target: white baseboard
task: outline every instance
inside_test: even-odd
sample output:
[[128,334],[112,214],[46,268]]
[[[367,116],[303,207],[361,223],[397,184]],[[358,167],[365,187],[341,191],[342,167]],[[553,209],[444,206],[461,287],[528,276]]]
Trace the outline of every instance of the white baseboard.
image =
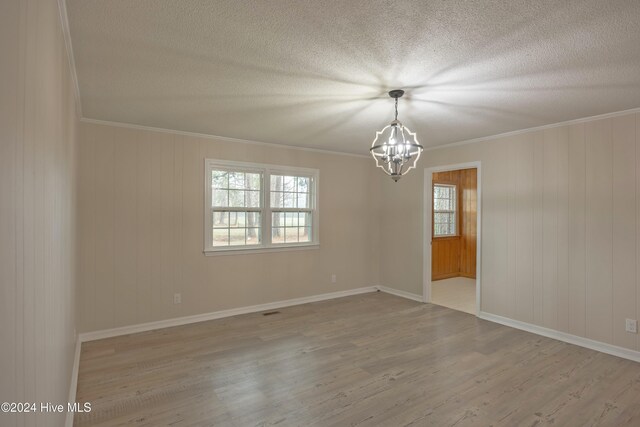
[[527,323],[485,312],[480,312],[479,318],[515,328],[543,336],[594,350],[638,362],[640,362],[640,352],[578,336],[563,332]]
[[[76,400],[77,385],[78,379],[79,368],[81,349],[81,343],[80,336],[77,336],[75,348],[74,358],[71,377],[69,395],[68,399],[68,403],[73,404]],[[74,411],[68,411],[65,422],[65,427],[73,427],[74,415]]]
[[377,291],[377,287],[372,286],[334,292],[268,303],[194,315],[139,324],[110,329],[87,332],[79,334],[79,338],[80,342],[84,342],[148,331],[217,319],[239,315],[264,311],[337,298]]
[[387,293],[397,296],[405,298],[422,303],[424,298],[420,295],[404,291],[391,288],[384,286],[377,286],[378,290]]

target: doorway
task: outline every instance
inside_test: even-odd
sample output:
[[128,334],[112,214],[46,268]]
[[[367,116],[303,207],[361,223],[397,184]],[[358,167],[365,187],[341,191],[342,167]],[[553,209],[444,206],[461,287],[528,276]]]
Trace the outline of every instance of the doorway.
[[480,162],[425,169],[425,231],[424,290],[425,302],[429,302],[476,315],[480,312],[480,201]]

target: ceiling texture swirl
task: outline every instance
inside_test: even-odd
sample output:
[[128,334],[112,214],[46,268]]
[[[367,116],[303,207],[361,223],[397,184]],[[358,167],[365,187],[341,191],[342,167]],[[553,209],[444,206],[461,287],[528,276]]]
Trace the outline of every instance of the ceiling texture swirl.
[[640,107],[640,0],[511,1],[419,0],[392,1],[222,0],[66,0],[70,32],[84,118],[94,119],[303,147],[366,154],[376,131],[393,119],[393,102],[386,93],[396,87],[407,91],[400,105],[400,115],[426,148],[527,128]]

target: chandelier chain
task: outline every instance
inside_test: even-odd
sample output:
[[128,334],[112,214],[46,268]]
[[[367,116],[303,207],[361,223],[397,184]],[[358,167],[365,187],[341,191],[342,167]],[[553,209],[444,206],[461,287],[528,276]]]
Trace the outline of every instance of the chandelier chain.
[[398,114],[398,97],[396,97],[395,100],[395,120],[397,120]]

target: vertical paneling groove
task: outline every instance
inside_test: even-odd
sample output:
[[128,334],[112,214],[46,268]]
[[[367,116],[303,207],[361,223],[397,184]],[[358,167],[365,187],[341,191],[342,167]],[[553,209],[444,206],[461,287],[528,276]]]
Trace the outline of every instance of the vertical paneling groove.
[[[184,206],[183,202],[184,196],[183,168],[184,150],[184,146],[177,137],[173,140],[174,148],[174,196],[174,209],[176,213],[174,227],[177,231],[176,245],[173,254],[174,264],[173,287],[173,292],[179,292],[182,283],[183,259],[184,255],[182,249],[183,248],[184,234],[183,212]],[[176,312],[180,315],[182,306],[174,306]]]
[[586,165],[587,173],[587,292],[586,296],[587,308],[587,337],[598,341],[611,342],[612,338],[612,279],[613,275],[612,210],[612,166],[611,119],[587,123],[586,137],[587,161]]
[[[639,272],[640,258],[640,173],[637,172],[640,168],[640,150],[638,147],[640,144],[640,113],[634,115],[635,127],[635,137],[636,179],[635,183],[636,207],[636,219],[635,223],[636,229],[636,286],[635,290],[636,310],[636,315],[635,319],[638,319],[638,315],[640,314],[640,276]],[[636,338],[636,349],[640,351],[640,334]]]
[[115,185],[114,194],[114,280],[113,285],[114,291],[115,311],[114,316],[116,325],[123,326],[137,323],[137,307],[136,303],[137,291],[137,278],[136,274],[137,254],[136,202],[137,194],[137,145],[136,132],[128,132],[123,129],[116,129],[114,143],[114,163],[115,167],[114,178]]
[[[513,317],[516,313],[515,312],[517,293],[516,279],[517,257],[517,226],[516,191],[517,179],[512,179],[508,181],[507,202],[507,279],[507,302],[509,309],[507,313],[509,317]],[[516,163],[515,158],[519,144],[513,144],[509,149],[509,156],[508,160],[509,166],[509,176],[517,176]]]
[[627,297],[635,292],[636,233],[637,233],[635,221],[636,213],[636,159],[635,140],[635,121],[633,115],[612,119],[613,159],[612,169],[613,173],[612,185],[613,205],[613,248],[612,289],[613,317],[612,326],[613,344],[631,349],[635,343],[635,336],[624,331],[625,318],[635,319],[636,313],[636,300]]
[[523,135],[518,146],[517,158],[515,162],[518,173],[515,180],[516,184],[517,217],[516,264],[516,292],[515,315],[520,317],[525,322],[534,322],[533,307],[533,248],[531,243],[533,239],[533,199],[525,195],[533,195],[534,166],[532,161],[534,149],[534,141],[531,135]]
[[542,132],[534,134],[534,155],[533,159],[534,169],[534,187],[532,196],[533,200],[533,230],[534,230],[532,242],[533,248],[533,273],[534,277],[533,288],[533,305],[534,323],[544,325],[543,312],[543,249],[544,237],[543,220],[544,168],[544,141]]
[[152,157],[153,149],[150,142],[141,138],[135,145],[137,149],[136,156],[137,189],[135,202],[136,208],[135,230],[137,234],[136,241],[136,308],[137,322],[141,323],[148,322],[153,318],[151,314],[153,299],[151,288],[151,276],[152,254],[153,248],[148,248],[145,242],[150,242],[153,237],[153,214],[151,206],[152,170],[157,167]]
[[557,280],[558,286],[557,299],[557,309],[558,329],[564,332],[569,331],[569,246],[569,225],[571,221],[569,214],[569,129],[565,127],[558,129],[558,160],[557,164],[558,172],[558,236],[557,240],[558,244],[558,273]]
[[542,228],[543,232],[542,241],[542,325],[553,329],[557,328],[557,297],[558,245],[557,241],[558,233],[557,223],[558,217],[557,189],[558,183],[558,148],[557,129],[551,129],[543,132],[543,169],[542,208]]

